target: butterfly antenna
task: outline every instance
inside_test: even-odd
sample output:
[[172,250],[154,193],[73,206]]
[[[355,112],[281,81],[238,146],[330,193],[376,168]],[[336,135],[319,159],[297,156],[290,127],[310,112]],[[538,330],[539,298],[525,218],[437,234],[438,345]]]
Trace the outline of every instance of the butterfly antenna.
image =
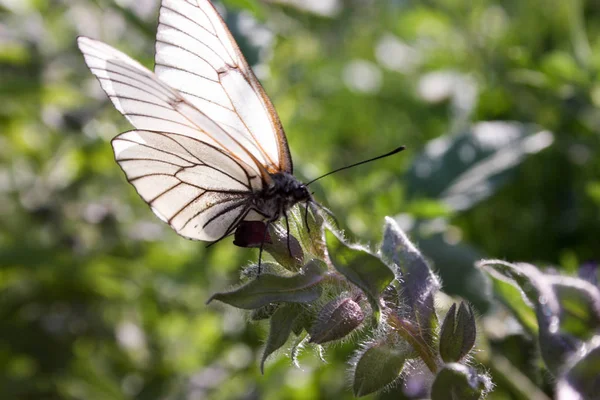
[[357,166],[374,161],[380,159],[393,155],[400,152],[406,148],[405,146],[401,146],[388,153],[372,158],[365,160],[340,168],[336,169],[325,174],[317,178],[316,178],[305,184],[305,186],[308,186],[314,182],[320,179],[337,172]]

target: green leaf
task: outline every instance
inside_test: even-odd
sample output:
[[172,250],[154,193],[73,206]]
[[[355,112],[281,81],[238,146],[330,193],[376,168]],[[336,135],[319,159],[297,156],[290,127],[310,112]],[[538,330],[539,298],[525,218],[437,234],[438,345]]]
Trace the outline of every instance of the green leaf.
[[284,345],[291,334],[293,325],[298,317],[298,308],[293,305],[284,305],[276,310],[270,321],[270,327],[269,334],[260,365],[261,373],[264,373],[264,364],[269,355],[270,355]]
[[452,209],[457,210],[469,209],[482,200],[490,196],[506,183],[516,171],[516,167],[524,161],[528,155],[536,153],[551,145],[554,139],[552,134],[537,127],[514,122],[496,121],[478,123],[458,135],[450,134],[434,139],[415,160],[408,174],[407,194],[409,198],[425,197],[439,199]]
[[267,305],[271,303],[281,302],[296,303],[308,303],[314,301],[320,297],[321,293],[321,286],[319,285],[323,279],[326,266],[322,261],[316,260],[311,260],[303,269],[303,271],[291,277],[286,277],[264,273],[247,284],[240,287],[232,291],[219,293],[215,294],[208,300],[207,304],[214,300],[218,300],[235,307],[245,309],[256,309]]
[[561,314],[560,327],[561,331],[569,334],[582,340],[587,341],[597,333],[600,327],[600,292],[597,287],[581,279],[570,277],[558,277],[550,276],[549,280],[558,298],[561,310]]
[[525,300],[534,308],[539,328],[539,338],[541,354],[549,370],[556,375],[562,370],[567,359],[576,351],[580,344],[576,338],[561,331],[561,316],[562,312],[560,303],[553,286],[556,277],[548,276],[544,274],[534,266],[526,263],[510,263],[500,260],[482,260],[476,264],[498,279],[502,279],[514,285],[521,290]]
[[300,336],[304,330],[305,331],[308,332],[312,326],[315,316],[313,311],[309,308],[306,307],[299,311],[298,319],[297,317],[292,328],[293,333],[297,336]]
[[371,254],[365,249],[359,246],[346,243],[338,234],[328,230],[326,233],[327,243],[330,250],[330,256],[335,268],[351,282],[363,291],[370,303],[374,311],[375,318],[379,320],[380,308],[380,298],[386,288],[393,280],[395,276],[391,269],[376,256]]
[[406,352],[393,346],[385,342],[371,344],[364,350],[360,354],[353,373],[353,391],[355,396],[360,397],[383,389],[398,379],[408,357]]
[[298,239],[284,229],[279,225],[271,225],[270,230],[270,235],[272,243],[264,243],[264,250],[270,254],[277,262],[289,271],[297,272],[302,267],[304,260],[304,253]]
[[272,316],[278,308],[279,304],[272,303],[253,310],[250,315],[250,319],[253,321],[258,321],[268,319],[272,317]]
[[[316,258],[322,259],[326,259],[326,248],[324,238],[324,222],[322,217],[318,212],[314,212],[309,206],[308,218],[306,218],[306,208],[298,204],[288,211],[288,216],[290,228],[290,233],[293,237],[297,238],[302,246],[305,253],[305,259],[310,255]],[[278,225],[283,226],[283,221]]]
[[538,334],[538,326],[535,312],[522,297],[522,293],[518,288],[502,279],[499,279],[492,275],[493,288],[494,294],[498,299],[512,314],[519,322],[527,334],[531,337],[536,337]]
[[480,312],[485,313],[491,306],[492,286],[487,274],[483,271],[474,267],[475,263],[483,258],[483,254],[476,248],[465,241],[456,242],[448,240],[448,229],[442,229],[438,232],[431,232],[431,223],[424,220],[417,221],[411,229],[411,240],[419,244],[418,250],[423,254],[427,255],[427,261],[429,265],[441,266],[435,272],[443,284],[444,293],[449,295],[468,299],[470,304]]
[[589,343],[586,347],[588,348],[585,352],[571,367],[557,383],[557,398],[563,399],[575,399],[575,393],[581,395],[580,399],[593,399],[597,397],[600,392],[600,363],[600,343]]
[[364,318],[364,314],[359,304],[350,298],[346,297],[341,297],[333,300],[325,305],[318,315],[315,323],[310,331],[310,342],[320,344],[343,338],[359,326],[360,326]]
[[385,221],[384,239],[381,248],[382,255],[391,261],[399,268],[401,275],[400,283],[402,303],[406,304],[413,321],[417,324],[420,334],[430,345],[433,341],[433,333],[437,325],[437,319],[434,306],[434,297],[441,285],[439,281],[428,265],[425,259],[393,219],[388,217]]
[[440,335],[440,355],[443,361],[447,363],[460,361],[471,350],[475,343],[476,337],[476,325],[472,309],[464,303],[461,303],[457,313],[456,310],[456,302],[450,308],[442,325]]
[[484,394],[491,389],[491,380],[485,375],[480,375],[474,370],[464,365],[456,363],[446,364],[438,373],[432,386],[431,400],[475,400],[483,398]]

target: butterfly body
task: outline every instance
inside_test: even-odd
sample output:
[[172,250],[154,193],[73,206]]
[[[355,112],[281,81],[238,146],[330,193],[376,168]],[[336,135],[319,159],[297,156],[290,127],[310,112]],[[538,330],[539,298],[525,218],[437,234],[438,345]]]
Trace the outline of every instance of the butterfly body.
[[264,189],[262,192],[258,193],[254,200],[254,205],[258,212],[268,217],[269,222],[275,221],[280,217],[290,208],[296,204],[302,202],[312,201],[312,197],[306,186],[294,177],[293,175],[286,172],[271,174],[272,184]]

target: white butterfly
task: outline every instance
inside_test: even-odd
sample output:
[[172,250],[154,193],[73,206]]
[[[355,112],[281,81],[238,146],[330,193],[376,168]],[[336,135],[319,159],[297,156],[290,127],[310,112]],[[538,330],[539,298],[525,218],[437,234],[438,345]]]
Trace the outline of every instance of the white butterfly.
[[156,42],[155,69],[154,73],[126,55],[106,44],[86,37],[78,37],[78,44],[87,64],[117,109],[137,128],[119,135],[112,140],[115,157],[129,181],[158,217],[169,224],[177,233],[187,238],[206,241],[217,241],[230,234],[244,221],[276,222],[292,206],[299,202],[313,202],[307,187],[294,177],[291,157],[283,128],[272,104],[242,54],[219,14],[209,0],[162,0]]

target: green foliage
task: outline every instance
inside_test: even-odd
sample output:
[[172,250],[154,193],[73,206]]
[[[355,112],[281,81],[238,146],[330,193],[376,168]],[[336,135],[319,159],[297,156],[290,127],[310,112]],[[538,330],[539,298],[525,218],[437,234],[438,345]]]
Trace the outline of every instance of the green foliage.
[[405,365],[407,354],[397,347],[384,342],[377,342],[375,343],[370,343],[359,353],[353,373],[353,389],[354,393],[358,398],[380,390],[398,379],[401,372]]
[[481,399],[491,388],[491,384],[486,376],[479,376],[473,369],[461,364],[450,363],[444,366],[444,368],[438,373],[432,386],[431,400],[474,400]]
[[371,254],[365,249],[356,245],[350,245],[340,238],[340,236],[328,231],[328,243],[336,242],[334,250],[330,248],[329,254],[336,270],[346,279],[353,284],[360,288],[371,304],[374,311],[374,315],[379,319],[380,309],[380,296],[392,281],[394,278],[394,274],[391,269],[387,266],[377,257]]
[[[276,1],[224,0],[228,24],[259,75],[281,116],[294,158],[296,176],[307,181],[329,170],[407,144],[403,154],[333,175],[311,185],[317,200],[333,211],[353,243],[379,243],[381,222],[388,216],[381,246],[362,246],[358,254],[334,238],[326,243],[353,256],[312,276],[297,276],[313,260],[327,258],[319,218],[310,218],[306,228],[301,210],[291,212],[291,257],[282,225],[274,228],[259,287],[276,292],[301,279],[315,279],[293,293],[258,301],[265,293],[255,288],[256,263],[247,268],[237,296],[225,291],[257,252],[232,246],[226,240],[210,248],[180,238],[156,218],[126,182],[114,160],[108,141],[131,126],[110,105],[74,45],[78,34],[102,39],[151,67],[158,1],[0,1],[0,277],[0,398],[129,399],[185,398],[236,399],[252,396],[268,399],[353,398],[353,393],[381,399],[421,398],[447,396],[449,386],[474,399],[486,392],[489,399],[569,398],[596,395],[598,314],[597,274],[600,196],[600,82],[600,7],[597,1],[410,1],[338,2],[332,13],[302,10]],[[460,317],[440,290],[468,301],[464,327],[477,320],[477,341],[472,351],[464,333],[461,346],[445,346],[444,330],[458,330]],[[530,264],[494,263],[492,280],[473,262],[494,256]],[[205,304],[213,292],[235,304],[255,307],[248,318],[220,302]],[[302,347],[321,349],[325,342],[326,365]],[[276,355],[287,351],[303,369],[295,369]],[[379,356],[389,360],[390,367],[380,372]],[[373,323],[375,309],[381,309],[379,326]],[[350,385],[344,377],[350,359]],[[364,275],[363,262],[375,276]]]
[[[542,357],[549,371],[568,386],[572,396],[579,396],[583,398],[590,398],[597,387],[596,376],[596,361],[597,334],[600,330],[600,289],[587,281],[577,278],[545,274],[533,266],[525,263],[513,264],[497,260],[482,260],[478,265],[487,270],[497,279],[507,280],[520,289],[536,313],[539,332],[539,345]],[[572,376],[562,377],[566,374]]]
[[[384,253],[390,264],[371,254],[363,247],[348,243],[340,232],[325,222],[326,229],[313,230],[311,241],[319,241],[315,233],[328,237],[328,250],[306,264],[295,276],[287,277],[288,271],[278,274],[264,273],[245,285],[231,292],[217,294],[212,297],[238,308],[260,310],[260,319],[270,319],[270,331],[261,363],[261,372],[268,356],[283,346],[293,332],[297,339],[290,356],[296,364],[299,342],[310,347],[347,340],[348,335],[360,327],[359,346],[350,362],[354,394],[359,397],[382,391],[401,379],[401,375],[410,376],[423,365],[436,383],[423,389],[441,399],[442,387],[453,380],[452,374],[459,372],[467,385],[458,382],[450,391],[460,398],[464,395],[478,400],[489,391],[490,379],[487,375],[457,363],[471,352],[475,343],[476,329],[473,311],[462,302],[457,312],[455,304],[451,306],[439,331],[437,312],[433,299],[439,290],[439,283],[421,254],[392,219],[387,219],[385,227],[384,241],[377,253]],[[288,238],[271,235],[270,249],[277,254]],[[408,358],[414,359],[415,367],[405,370],[405,363]],[[323,305],[324,292],[333,299]],[[434,349],[434,341],[439,336],[439,351]],[[304,255],[298,253],[295,259],[305,259]]]
[[325,265],[321,261],[313,260],[305,265],[299,273],[293,276],[281,276],[263,272],[258,280],[256,277],[244,285],[234,290],[215,294],[209,299],[208,304],[213,300],[217,300],[235,307],[245,309],[257,309],[268,305],[272,303],[282,302],[291,303],[309,303],[319,298],[321,294],[321,290],[319,283],[324,279]]

